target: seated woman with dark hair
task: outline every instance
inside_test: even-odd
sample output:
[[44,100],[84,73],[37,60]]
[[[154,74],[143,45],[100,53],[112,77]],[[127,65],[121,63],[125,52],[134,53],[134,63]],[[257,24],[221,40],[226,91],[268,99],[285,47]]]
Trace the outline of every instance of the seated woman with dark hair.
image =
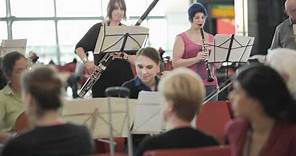
[[158,81],[159,83],[159,78],[157,75],[160,71],[160,61],[161,61],[159,52],[154,48],[150,47],[146,47],[139,50],[136,55],[135,65],[136,67],[136,72],[137,76],[135,78],[124,83],[122,86],[130,89],[130,98],[138,98],[138,95],[140,91],[157,91]]
[[7,81],[4,74],[2,70],[2,62],[3,58],[1,56],[0,59],[0,90],[5,87],[5,86],[7,83]]
[[[140,91],[157,91],[158,84],[160,79],[157,75],[160,71],[160,61],[161,61],[159,52],[154,48],[150,47],[146,47],[139,50],[136,55],[135,65],[136,67],[136,72],[137,76],[135,78],[125,82],[122,86],[127,88],[131,91],[130,92],[129,98],[137,99]],[[133,146],[134,150],[138,148],[138,146],[143,139],[148,135],[144,134],[133,134],[132,136],[133,142]]]
[[232,156],[294,156],[296,153],[296,104],[281,76],[273,69],[271,67],[260,64],[249,65],[247,68],[239,70],[238,74],[234,81],[233,87],[234,87],[229,96],[234,114],[237,118],[233,121],[231,121],[227,127],[227,133],[231,148]]
[[[7,82],[3,89],[0,92],[0,144],[5,142],[17,132],[17,120],[25,110],[23,105],[21,101],[21,92],[20,77],[23,72],[27,70],[28,64],[27,59],[20,52],[14,51],[6,54],[3,58],[1,65],[1,70],[3,73]],[[25,129],[29,128],[29,124],[23,128]]]
[[185,68],[179,68],[169,73],[161,80],[159,85],[159,89],[164,98],[163,115],[165,121],[171,129],[165,133],[155,136],[146,138],[140,145],[139,150],[138,148],[137,156],[142,156],[145,151],[159,149],[185,148],[202,147],[209,146],[218,145],[218,142],[213,138],[198,130],[191,127],[191,122],[196,114],[199,112],[201,105],[205,95],[205,89],[201,78],[195,73],[189,69]]
[[63,85],[56,73],[48,67],[39,67],[29,71],[23,75],[21,85],[22,87],[23,101],[25,105],[27,113],[31,121],[35,128],[10,140],[3,149],[2,156],[7,156],[28,155],[32,156],[37,155],[48,155],[52,156],[57,155],[87,155],[92,153],[93,149],[92,139],[91,138],[87,128],[83,126],[65,123],[59,114],[59,109],[62,105],[62,100],[61,98]]

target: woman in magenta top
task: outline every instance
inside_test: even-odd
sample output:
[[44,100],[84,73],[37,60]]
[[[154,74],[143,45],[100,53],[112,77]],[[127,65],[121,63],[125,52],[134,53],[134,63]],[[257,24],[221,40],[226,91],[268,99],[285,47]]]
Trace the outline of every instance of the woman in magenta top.
[[[208,52],[203,52],[203,42],[201,33],[201,29],[204,25],[207,15],[207,11],[203,5],[199,3],[193,3],[188,10],[189,21],[191,22],[191,27],[186,31],[178,35],[177,35],[174,46],[173,51],[173,58],[172,62],[174,68],[179,67],[187,67],[198,73],[201,77],[206,87],[206,95],[208,95],[216,90],[218,85],[217,80],[215,73],[215,67],[210,65],[211,71],[211,75],[215,80],[211,82],[208,81],[208,74],[206,68],[206,64],[205,62],[208,57]],[[208,33],[204,32],[205,43],[208,44],[213,42],[213,35]]]
[[261,64],[255,64],[239,71],[238,75],[233,82],[233,89],[229,96],[234,114],[237,118],[229,123],[227,126],[227,134],[231,149],[232,156],[296,156],[296,103],[290,94],[282,77],[272,68]]

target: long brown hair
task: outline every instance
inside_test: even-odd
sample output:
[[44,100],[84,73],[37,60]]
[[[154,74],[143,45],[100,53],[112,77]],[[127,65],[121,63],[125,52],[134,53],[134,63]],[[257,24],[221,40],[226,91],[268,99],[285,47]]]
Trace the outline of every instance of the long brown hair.
[[124,9],[124,19],[126,19],[126,5],[124,0],[110,0],[108,4],[107,11],[107,16],[111,21],[112,15],[112,11],[115,10],[115,5],[117,2],[119,6],[123,11]]

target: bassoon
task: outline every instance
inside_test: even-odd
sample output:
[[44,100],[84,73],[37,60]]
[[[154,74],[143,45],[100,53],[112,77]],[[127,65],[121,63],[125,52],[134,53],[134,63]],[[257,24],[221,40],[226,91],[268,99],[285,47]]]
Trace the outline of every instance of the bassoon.
[[[84,97],[85,95],[93,86],[99,79],[102,74],[106,69],[108,65],[111,61],[113,57],[113,54],[111,53],[106,53],[102,59],[99,62],[97,66],[95,66],[95,70],[94,71],[83,85],[78,93],[79,97]],[[154,0],[149,6],[147,9],[138,20],[135,25],[135,26],[139,26],[145,19],[151,11],[155,6],[159,0]]]

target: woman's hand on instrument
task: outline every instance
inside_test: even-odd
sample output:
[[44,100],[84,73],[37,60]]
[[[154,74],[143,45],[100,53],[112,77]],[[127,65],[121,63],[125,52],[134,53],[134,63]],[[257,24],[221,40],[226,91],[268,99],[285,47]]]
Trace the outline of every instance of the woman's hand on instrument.
[[123,59],[128,60],[128,54],[127,54],[124,52],[116,52],[112,54],[113,58],[112,57],[113,61],[115,59]]
[[197,61],[198,62],[206,60],[207,58],[208,53],[206,52],[199,52],[196,57]]
[[203,52],[205,59],[207,59],[209,55],[210,50],[209,52],[210,49],[207,49],[207,50]]
[[84,64],[85,66],[85,67],[87,74],[92,74],[93,73],[95,69],[95,65],[93,61],[88,61]]

